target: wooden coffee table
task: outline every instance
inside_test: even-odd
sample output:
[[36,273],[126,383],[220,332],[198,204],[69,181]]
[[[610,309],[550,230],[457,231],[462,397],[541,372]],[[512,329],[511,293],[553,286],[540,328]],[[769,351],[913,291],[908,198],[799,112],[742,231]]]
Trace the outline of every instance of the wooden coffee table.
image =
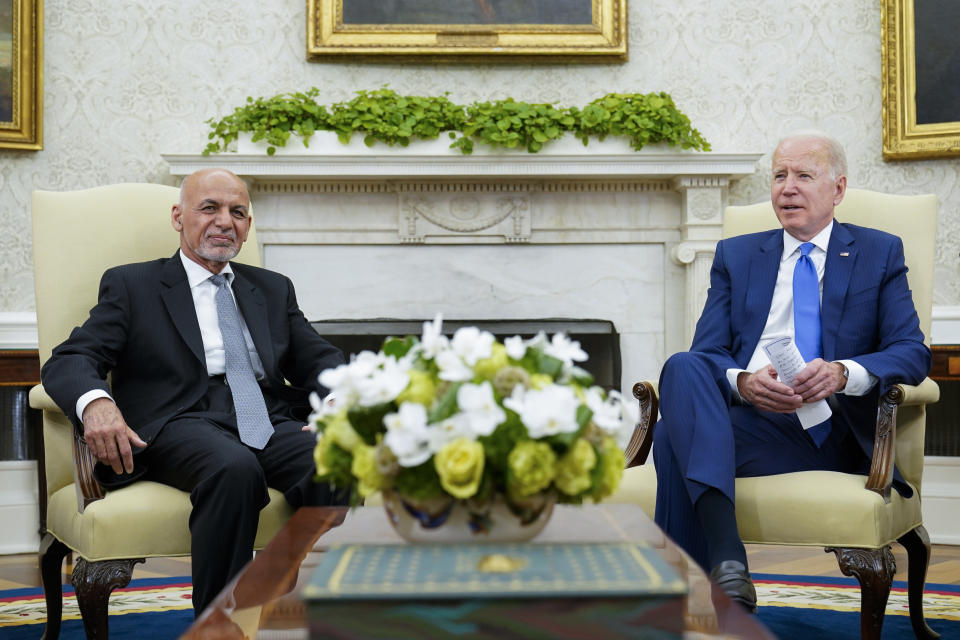
[[[300,508],[278,534],[217,597],[182,637],[192,640],[214,638],[305,638],[309,636],[306,609],[299,595],[324,549],[333,544],[407,544],[392,530],[383,507],[360,507],[351,511],[337,507]],[[689,584],[689,592],[682,604],[683,626],[689,638],[775,638],[758,620],[729,599],[711,583],[702,570],[659,529],[639,507],[626,503],[576,506],[559,505],[544,531],[532,542],[600,542],[641,541],[658,550],[661,555]]]

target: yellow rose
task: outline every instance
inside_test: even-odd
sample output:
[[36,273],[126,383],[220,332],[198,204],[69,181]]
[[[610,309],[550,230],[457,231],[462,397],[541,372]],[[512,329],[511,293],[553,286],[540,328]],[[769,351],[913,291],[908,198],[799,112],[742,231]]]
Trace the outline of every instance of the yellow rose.
[[512,449],[507,458],[508,466],[508,492],[512,495],[518,497],[529,496],[548,487],[553,480],[556,472],[556,455],[550,446],[543,442],[527,440],[520,442]]
[[591,487],[591,471],[597,463],[597,457],[593,447],[587,440],[580,437],[562,458],[558,461],[555,482],[556,486],[564,493],[571,496],[579,495]]
[[434,455],[434,464],[442,486],[446,492],[458,499],[467,499],[476,494],[482,477],[485,460],[483,446],[478,442],[461,437],[450,442]]
[[496,342],[492,345],[491,356],[477,361],[474,370],[475,374],[486,380],[492,381],[500,370],[509,365],[509,360],[505,346],[498,342]]
[[412,402],[421,404],[429,409],[436,396],[436,386],[432,376],[427,372],[415,369],[409,371],[410,381],[406,388],[397,396],[396,401],[398,406],[404,402]]
[[344,450],[352,453],[356,447],[362,444],[362,440],[352,426],[347,418],[347,413],[345,409],[326,419],[326,425],[323,430],[323,438],[328,438]]
[[351,472],[358,482],[357,490],[362,497],[366,497],[386,487],[386,478],[380,474],[377,462],[377,452],[376,447],[360,444],[355,448],[351,465]]

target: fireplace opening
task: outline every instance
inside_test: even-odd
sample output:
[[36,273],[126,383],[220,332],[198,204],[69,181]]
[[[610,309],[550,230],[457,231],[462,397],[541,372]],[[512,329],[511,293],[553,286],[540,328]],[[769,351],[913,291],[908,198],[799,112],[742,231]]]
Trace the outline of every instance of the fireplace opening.
[[[580,343],[581,347],[589,356],[588,361],[578,364],[594,376],[595,384],[606,389],[620,389],[621,369],[620,337],[612,321],[603,320],[550,318],[525,320],[443,320],[444,333],[450,337],[461,326],[475,326],[492,333],[501,341],[516,334],[528,340],[542,330],[549,336],[561,331]],[[363,350],[378,351],[386,337],[393,336],[421,335],[423,320],[372,319],[368,320],[328,320],[310,322],[317,332],[343,351],[346,358]]]

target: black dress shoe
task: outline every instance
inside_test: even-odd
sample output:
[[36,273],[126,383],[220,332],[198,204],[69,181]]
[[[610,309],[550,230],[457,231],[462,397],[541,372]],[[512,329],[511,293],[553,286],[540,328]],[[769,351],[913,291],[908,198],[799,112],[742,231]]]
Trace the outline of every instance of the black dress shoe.
[[751,613],[757,613],[757,598],[754,586],[744,564],[734,560],[729,560],[721,562],[710,571],[710,579],[721,588],[724,593],[733,600],[739,603]]

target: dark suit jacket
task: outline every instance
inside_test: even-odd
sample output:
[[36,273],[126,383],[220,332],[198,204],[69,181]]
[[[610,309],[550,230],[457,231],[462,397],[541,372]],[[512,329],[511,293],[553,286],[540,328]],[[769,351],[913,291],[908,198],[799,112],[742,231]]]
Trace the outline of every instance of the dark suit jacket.
[[[923,343],[923,337],[907,281],[902,242],[898,237],[873,229],[835,222],[831,235],[826,258],[821,309],[823,358],[829,361],[843,359],[855,360],[880,380],[869,394],[859,397],[836,394],[833,399],[834,420],[843,420],[850,426],[867,458],[872,456],[878,396],[895,383],[917,384],[925,378],[931,366],[931,352]],[[703,313],[697,325],[691,351],[705,352],[721,370],[746,367],[757,345],[768,317],[783,248],[782,228],[723,240],[718,244],[711,272],[711,285]]]
[[[54,350],[40,372],[45,389],[82,434],[82,425],[75,411],[77,399],[88,390],[101,389],[111,392],[128,423],[148,444],[171,418],[187,410],[206,393],[209,382],[201,335],[188,280],[178,253],[171,258],[116,267],[103,274],[97,303],[86,322],[72,332],[69,338]],[[234,273],[233,291],[266,372],[261,384],[266,394],[285,399],[291,413],[305,419],[309,390],[324,392],[317,379],[320,372],[343,362],[342,352],[319,336],[300,312],[291,281],[287,277],[264,269],[231,262]]]

